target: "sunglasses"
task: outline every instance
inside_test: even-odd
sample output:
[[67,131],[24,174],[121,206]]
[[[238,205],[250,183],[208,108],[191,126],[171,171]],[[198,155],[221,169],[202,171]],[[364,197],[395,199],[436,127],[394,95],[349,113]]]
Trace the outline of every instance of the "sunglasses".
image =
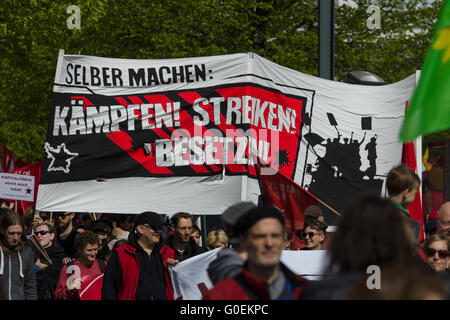
[[44,236],[45,235],[51,232],[47,230],[43,230],[41,231],[36,231],[35,233],[37,236],[40,235]]
[[72,214],[70,213],[57,213],[59,214],[55,214],[55,218],[61,218],[63,219]]
[[49,216],[45,215],[40,215],[40,218],[43,220],[49,220]]
[[319,233],[311,232],[302,232],[301,235],[303,238],[306,238],[306,236],[310,236],[308,237],[311,238],[315,236],[315,235],[319,235]]
[[432,248],[427,248],[425,251],[426,255],[430,257],[435,256],[435,255],[437,251],[439,258],[445,258],[449,257],[450,254],[448,250],[436,250]]

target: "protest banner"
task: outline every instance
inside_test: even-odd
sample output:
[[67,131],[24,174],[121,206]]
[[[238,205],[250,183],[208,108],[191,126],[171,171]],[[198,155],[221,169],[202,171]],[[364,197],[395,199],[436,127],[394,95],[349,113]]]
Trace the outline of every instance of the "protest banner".
[[[174,298],[180,300],[202,300],[202,294],[213,287],[213,285],[207,273],[207,269],[210,263],[216,258],[217,254],[220,249],[215,249],[188,259],[174,266],[169,267],[172,283],[174,290]],[[321,280],[327,260],[326,250],[302,250],[296,251],[282,250],[280,261],[297,275],[301,275],[310,280]]]
[[383,183],[388,171],[401,160],[401,145],[397,139],[404,113],[404,103],[410,98],[415,82],[415,75],[391,85],[373,87],[348,84],[317,78],[280,66],[252,53],[178,59],[136,60],[59,54],[37,203],[37,210],[53,211],[141,213],[149,208],[160,213],[186,211],[198,214],[220,214],[230,205],[243,200],[257,202],[259,191],[252,153],[337,210],[341,210],[346,201],[364,191],[383,193]]

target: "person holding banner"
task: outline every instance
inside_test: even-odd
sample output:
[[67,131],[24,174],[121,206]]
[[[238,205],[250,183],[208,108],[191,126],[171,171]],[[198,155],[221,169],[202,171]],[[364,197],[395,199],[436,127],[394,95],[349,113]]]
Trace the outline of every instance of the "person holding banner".
[[103,279],[104,267],[104,262],[97,260],[98,246],[98,237],[93,231],[88,231],[77,234],[75,241],[75,246],[78,253],[79,257],[63,267],[60,274],[58,284],[54,294],[55,300],[101,300],[101,291]]
[[7,289],[6,295],[8,300],[36,300],[37,298],[35,273],[34,268],[34,256],[30,247],[26,246],[24,230],[22,218],[17,213],[10,213],[2,217],[0,221],[0,281],[5,289]]
[[174,264],[180,262],[199,254],[206,252],[207,250],[197,245],[194,239],[191,238],[193,227],[193,219],[191,214],[183,212],[178,212],[171,217],[171,221],[174,234],[167,238],[167,245],[174,250],[175,254],[174,260],[168,260]]
[[173,300],[173,290],[168,271],[167,259],[173,259],[175,254],[173,250],[160,242],[161,229],[163,225],[162,219],[157,213],[151,212],[145,212],[138,215],[135,222],[135,227],[134,231],[130,233],[127,244],[122,245],[115,249],[106,269],[102,290],[102,300]]
[[240,219],[238,227],[241,231],[241,241],[245,248],[248,254],[248,258],[243,267],[241,272],[236,276],[218,282],[213,288],[204,294],[203,299],[206,300],[290,300],[297,299],[302,291],[308,284],[308,280],[300,276],[297,276],[282,263],[280,261],[283,239],[284,218],[280,212],[276,208],[266,205],[249,211]]

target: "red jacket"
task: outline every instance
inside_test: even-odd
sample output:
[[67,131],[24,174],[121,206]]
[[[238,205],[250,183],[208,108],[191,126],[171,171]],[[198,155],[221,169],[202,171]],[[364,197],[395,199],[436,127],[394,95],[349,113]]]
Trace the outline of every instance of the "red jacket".
[[[252,300],[248,289],[253,292],[254,296],[253,299],[264,300],[270,300],[267,284],[261,279],[251,274],[248,270],[246,263],[242,269],[242,273],[235,277],[225,279],[217,283],[212,289],[205,293],[203,297],[204,300]],[[281,263],[280,264],[280,271],[284,272],[288,281],[290,282],[293,288],[293,298],[298,299],[303,289],[308,285],[309,281],[302,277],[296,275]],[[243,285],[239,282],[243,280]],[[247,288],[243,287],[244,284]]]
[[[136,248],[127,244],[116,248],[120,261],[122,272],[123,270],[122,283],[118,295],[118,300],[134,300],[137,288],[139,277],[140,268],[138,260],[136,256]],[[167,286],[166,295],[167,293],[168,300],[174,300],[173,289],[170,276],[168,272],[167,259],[170,258],[174,259],[174,250],[164,245],[159,249],[159,253],[162,255],[165,269],[165,279]]]
[[[101,291],[103,280],[103,271],[97,259],[96,258],[93,265],[89,267],[84,266],[76,260],[67,265],[64,265],[61,271],[58,284],[54,294],[56,300],[101,300]],[[68,279],[74,279],[78,277],[81,281],[81,288],[79,289],[69,290],[67,286]],[[70,274],[67,272],[69,268]]]

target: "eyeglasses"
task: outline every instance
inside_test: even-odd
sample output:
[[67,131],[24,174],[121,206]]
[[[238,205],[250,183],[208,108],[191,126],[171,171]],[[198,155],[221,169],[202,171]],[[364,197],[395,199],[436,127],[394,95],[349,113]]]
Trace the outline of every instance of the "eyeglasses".
[[49,216],[45,215],[40,215],[40,218],[43,220],[49,220]]
[[6,232],[9,233],[7,234],[11,236],[16,235],[20,235],[23,233],[21,232],[8,232],[10,231]]
[[311,238],[315,236],[315,235],[319,235],[321,233],[309,232],[302,232],[301,235],[303,238],[306,238],[306,236],[310,236],[308,237]]
[[43,230],[41,231],[36,231],[35,233],[37,236],[40,235],[44,236],[45,235],[51,232],[47,230]]
[[55,214],[55,218],[57,219],[59,218],[63,219],[72,214],[70,213],[57,213],[59,214]]
[[425,251],[426,255],[430,257],[435,256],[436,252],[438,253],[439,258],[445,258],[449,257],[450,254],[448,250],[438,250],[431,248],[427,248]]

